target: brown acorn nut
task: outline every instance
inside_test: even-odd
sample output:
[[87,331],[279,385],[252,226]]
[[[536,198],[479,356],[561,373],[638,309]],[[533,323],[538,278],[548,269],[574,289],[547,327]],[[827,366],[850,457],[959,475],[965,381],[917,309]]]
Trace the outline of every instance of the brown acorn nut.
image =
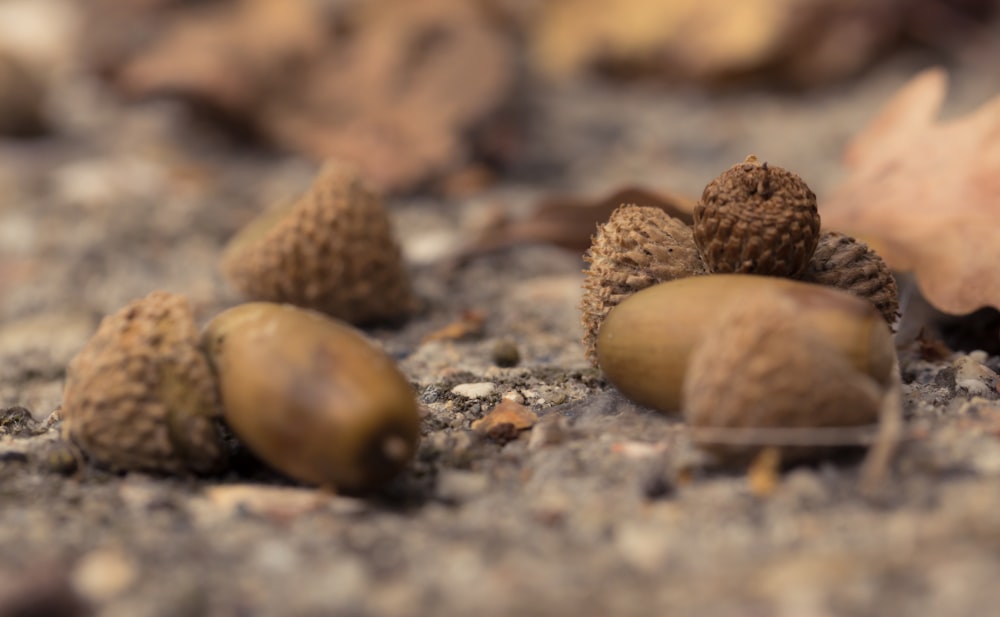
[[[816,326],[809,314],[803,315],[801,298],[782,293],[758,295],[733,304],[716,316],[690,356],[683,388],[684,414],[696,444],[728,462],[748,461],[766,447],[779,447],[782,460],[809,458],[830,453],[833,445],[859,445],[857,429],[871,429],[879,420],[881,405],[889,384],[881,366],[869,373],[884,358],[895,353],[887,329],[874,314],[866,316],[848,302],[831,309],[844,312],[843,321],[873,322],[880,335],[867,337],[868,354],[877,361],[865,368],[857,366],[841,343]],[[855,343],[863,345],[866,340],[854,338]],[[823,320],[840,318],[827,314]]]
[[882,258],[865,244],[843,234],[832,232],[823,232],[815,252],[800,280],[837,288],[866,299],[878,309],[887,323],[893,326],[899,317],[899,307],[897,285],[891,271]]
[[236,435],[262,460],[287,475],[302,482],[353,491],[375,487],[401,470],[415,453],[420,423],[414,391],[391,359],[351,327],[313,311],[272,303],[247,303],[222,312],[205,327],[202,341],[216,372],[226,420]]
[[592,364],[596,364],[596,344],[599,328],[609,311],[629,296],[656,283],[708,273],[699,255],[689,226],[658,208],[623,205],[614,211],[607,222],[599,227],[584,258],[589,264],[583,285],[584,290],[580,305],[586,355]]
[[199,337],[188,301],[184,297],[162,292],[154,292],[144,298],[133,301],[116,313],[104,318],[97,331],[69,365],[61,412],[63,437],[75,445],[89,458],[114,470],[190,471],[206,472],[218,469],[225,460],[216,419],[221,416],[212,370],[199,347]]
[[731,167],[707,185],[693,212],[693,234],[700,253],[710,271],[717,273],[743,273],[789,277],[794,277],[803,272],[816,247],[820,232],[820,219],[814,194],[799,176],[782,168],[759,162],[752,154],[744,162]]
[[393,236],[389,219],[379,197],[364,186],[356,170],[345,164],[330,162],[324,166],[308,191],[296,200],[271,209],[250,223],[231,240],[224,253],[221,265],[223,273],[234,286],[251,299],[289,303],[323,312],[351,323],[362,324],[395,320],[412,313],[416,304],[398,244]]
[[814,331],[848,359],[853,366],[882,382],[890,374],[894,356],[890,333],[883,320],[869,303],[844,292],[808,283],[772,277],[722,274],[681,279],[659,284],[637,293],[622,302],[608,314],[600,330],[597,343],[598,362],[607,379],[625,396],[645,406],[665,412],[676,412],[682,408],[682,387],[692,354],[711,329],[718,327],[722,315],[733,306],[752,298],[765,302],[793,301],[798,312],[796,319],[803,327]]

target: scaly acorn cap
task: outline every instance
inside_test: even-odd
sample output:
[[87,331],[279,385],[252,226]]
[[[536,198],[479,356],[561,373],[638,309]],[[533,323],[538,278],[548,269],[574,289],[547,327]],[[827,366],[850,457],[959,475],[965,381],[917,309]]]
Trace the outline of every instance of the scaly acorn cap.
[[231,240],[224,253],[221,266],[224,274],[235,287],[251,299],[288,303],[320,311],[357,325],[395,320],[407,315],[415,309],[416,303],[398,244],[393,235],[390,222],[380,198],[363,184],[356,170],[344,164],[330,162],[324,166],[308,191],[294,202],[272,209],[253,221]]
[[864,243],[844,234],[833,232],[824,232],[820,237],[817,248],[805,271],[800,278],[805,281],[837,288],[868,300],[878,309],[888,324],[893,327],[899,317],[899,307],[897,286],[890,269],[881,257]]
[[815,195],[799,176],[784,169],[759,162],[752,154],[745,161],[730,168],[708,184],[693,211],[693,230],[695,242],[709,270],[715,273],[746,273],[775,276],[794,277],[803,272],[818,243],[820,222]]
[[[830,447],[805,445],[811,428],[812,436],[823,435],[823,429],[870,427],[878,422],[880,405],[889,381],[878,371],[862,371],[839,346],[843,342],[830,339],[801,317],[801,308],[790,295],[748,296],[715,319],[691,355],[683,386],[683,408],[695,443],[729,462],[744,462],[765,447],[780,447],[783,460],[812,457],[830,452]],[[874,357],[891,357],[895,352],[888,332],[883,336],[870,338],[868,353]]]
[[700,257],[689,226],[658,208],[630,205],[623,205],[614,211],[607,222],[599,227],[584,258],[589,264],[583,285],[584,290],[580,305],[586,357],[596,366],[596,343],[599,329],[609,311],[624,299],[641,290],[661,282],[692,276],[706,274],[707,270]]
[[190,306],[186,298],[164,292],[153,292],[144,298],[132,301],[118,312],[104,318],[97,331],[69,364],[61,412],[63,437],[80,449],[87,457],[114,470],[184,471],[207,472],[220,468],[225,458],[216,421],[221,415],[213,374],[206,358],[199,348],[199,333],[194,323]]

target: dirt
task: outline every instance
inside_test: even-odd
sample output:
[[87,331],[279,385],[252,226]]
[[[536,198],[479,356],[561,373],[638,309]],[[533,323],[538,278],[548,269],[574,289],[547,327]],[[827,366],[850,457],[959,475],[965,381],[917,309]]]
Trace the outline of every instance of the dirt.
[[[248,460],[222,475],[209,477],[118,475],[68,461],[57,445],[59,422],[47,422],[59,405],[66,364],[106,314],[157,288],[189,295],[201,321],[239,300],[217,273],[223,243],[261,207],[305,188],[317,167],[311,161],[235,145],[168,103],[124,106],[83,75],[65,79],[57,98],[74,106],[56,119],[56,135],[40,140],[0,142],[0,436],[0,615],[212,616],[309,615],[862,615],[913,614],[979,615],[1000,599],[995,582],[1000,575],[1000,404],[995,379],[1000,357],[961,353],[926,360],[909,345],[901,351],[907,430],[888,485],[874,500],[859,493],[857,456],[784,470],[769,491],[754,487],[744,471],[706,466],[685,435],[681,420],[637,407],[613,391],[583,357],[577,310],[583,264],[579,254],[546,245],[515,246],[454,266],[452,255],[497,210],[526,214],[537,199],[556,191],[598,195],[631,183],[696,195],[712,176],[751,153],[799,172],[822,198],[839,177],[839,152],[893,91],[934,58],[913,51],[897,54],[850,83],[807,93],[744,90],[713,93],[655,85],[584,81],[561,85],[538,84],[528,105],[524,149],[494,187],[468,198],[398,197],[389,203],[424,309],[402,328],[369,331],[401,365],[427,411],[422,444],[410,469],[382,490],[363,497],[340,496],[294,485]],[[992,52],[953,59],[949,115],[967,111],[1000,90]],[[505,396],[520,400],[541,417],[535,428],[497,440],[480,436],[469,427]],[[471,308],[486,314],[483,332],[466,339],[421,341]],[[519,362],[510,368],[497,364],[499,342],[516,344]],[[465,397],[455,385],[493,383],[480,398]]]

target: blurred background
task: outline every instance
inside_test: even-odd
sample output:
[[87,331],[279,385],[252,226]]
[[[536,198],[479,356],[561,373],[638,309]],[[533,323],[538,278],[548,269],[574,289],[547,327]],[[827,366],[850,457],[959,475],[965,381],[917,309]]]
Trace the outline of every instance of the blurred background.
[[[976,64],[997,60],[996,0],[750,0],[736,4],[722,0],[323,0],[0,0],[0,134],[5,138],[87,139],[105,130],[119,132],[112,140],[134,137],[124,114],[154,102],[170,102],[160,121],[169,123],[174,147],[195,148],[225,139],[231,147],[270,149],[314,159],[341,157],[357,160],[372,182],[388,192],[471,190],[507,175],[549,181],[587,157],[633,156],[622,134],[633,124],[654,135],[698,129],[687,138],[686,151],[653,152],[662,167],[721,148],[747,130],[739,122],[770,122],[772,118],[735,114],[732,124],[716,127],[699,122],[705,105],[753,106],[768,92],[788,102],[807,102],[822,90],[850,88],[856,77],[908,52],[912,63]],[[644,118],[631,117],[638,100],[662,97],[664,108]],[[601,153],[587,147],[592,141],[606,146]],[[807,145],[808,135],[787,138]],[[589,135],[560,134],[569,128]]]
[[[694,198],[712,176],[751,153],[799,172],[821,197],[838,179],[843,146],[899,87],[925,66],[945,65],[952,78],[945,114],[965,113],[1000,90],[1000,32],[994,0],[425,0],[0,0],[0,318],[20,317],[64,301],[102,314],[155,287],[185,292],[202,305],[216,301],[219,287],[213,265],[224,240],[262,208],[303,190],[323,158],[349,158],[391,199],[411,263],[431,262],[503,220],[530,212],[545,197],[568,194],[597,199],[634,185]],[[587,220],[582,235],[585,241],[595,222]]]

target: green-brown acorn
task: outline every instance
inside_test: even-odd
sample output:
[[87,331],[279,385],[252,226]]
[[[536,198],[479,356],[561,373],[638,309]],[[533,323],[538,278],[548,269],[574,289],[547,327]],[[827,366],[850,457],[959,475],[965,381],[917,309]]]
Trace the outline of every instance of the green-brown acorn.
[[854,367],[881,382],[889,377],[895,352],[888,327],[871,304],[847,293],[817,285],[779,278],[748,275],[714,275],[687,278],[661,283],[633,295],[611,310],[600,329],[597,342],[598,363],[608,380],[627,397],[643,405],[665,412],[676,412],[682,409],[682,388],[693,352],[730,308],[752,298],[756,301],[792,302],[796,308],[795,318],[845,356]]
[[298,481],[350,491],[370,489],[391,478],[407,464],[416,450],[420,422],[414,391],[391,359],[352,327],[313,311],[275,303],[249,303],[232,308],[215,317],[204,329],[202,343],[216,371],[225,419],[237,436],[263,461]]

